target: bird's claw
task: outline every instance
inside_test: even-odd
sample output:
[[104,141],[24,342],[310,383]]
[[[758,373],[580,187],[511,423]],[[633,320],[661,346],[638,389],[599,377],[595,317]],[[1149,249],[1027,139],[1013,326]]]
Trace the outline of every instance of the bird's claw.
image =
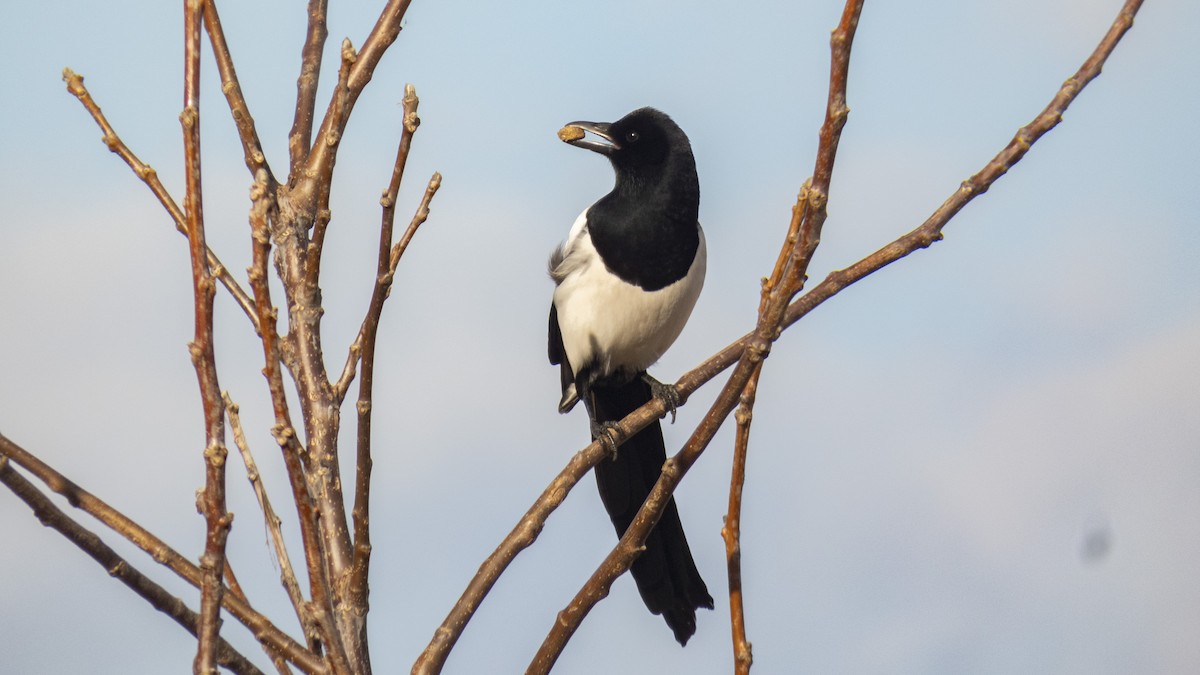
[[671,416],[671,424],[675,422],[677,409],[682,403],[680,395],[675,385],[662,383],[648,374],[643,372],[642,378],[650,387],[653,396],[663,402],[667,411]]
[[600,422],[592,421],[591,433],[594,439],[599,441],[609,455],[611,460],[616,461],[618,454],[618,445],[616,440],[617,428],[616,423],[610,421]]

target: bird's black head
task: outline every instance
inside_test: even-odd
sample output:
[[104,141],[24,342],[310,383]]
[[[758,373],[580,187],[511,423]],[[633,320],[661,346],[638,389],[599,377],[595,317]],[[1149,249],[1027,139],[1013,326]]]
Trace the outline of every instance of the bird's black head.
[[[586,210],[587,225],[592,244],[608,269],[624,280],[647,290],[657,290],[684,277],[693,266],[701,239],[698,218],[700,192],[695,162],[687,136],[666,114],[652,108],[640,108],[611,123],[574,122],[561,129],[558,136],[565,142],[603,154],[609,158],[616,174],[613,189]],[[602,140],[587,137],[588,132]]]
[[[619,174],[623,172],[638,173],[646,171],[661,171],[670,160],[675,159],[694,168],[694,161],[687,136],[669,116],[653,108],[646,107],[634,111],[611,123],[601,123],[578,121],[569,123],[559,134],[565,141],[573,145],[591,150],[607,156]],[[594,140],[572,128],[592,133],[604,141]]]

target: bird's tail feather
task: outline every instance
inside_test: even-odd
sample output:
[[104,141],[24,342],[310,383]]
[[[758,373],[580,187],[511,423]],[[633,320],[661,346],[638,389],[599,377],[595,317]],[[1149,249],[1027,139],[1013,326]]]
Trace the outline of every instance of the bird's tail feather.
[[[713,609],[713,601],[697,569],[684,533],[675,502],[672,497],[654,529],[647,538],[645,551],[632,563],[631,572],[644,602],[652,613],[662,615],[678,641],[683,645],[696,631],[696,608]],[[661,474],[661,467],[667,458],[660,423],[656,421],[622,444],[615,459],[602,461],[595,470],[601,497],[618,535],[622,536]],[[639,377],[626,384],[617,386],[593,385],[594,413],[598,422],[618,421],[651,399],[652,393],[649,385]]]

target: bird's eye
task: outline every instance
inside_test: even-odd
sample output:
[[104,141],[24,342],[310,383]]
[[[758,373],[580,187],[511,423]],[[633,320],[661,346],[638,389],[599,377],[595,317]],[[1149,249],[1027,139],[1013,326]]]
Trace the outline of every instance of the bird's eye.
[[629,142],[635,142],[640,139],[640,134],[636,131],[628,131],[625,136],[626,140]]

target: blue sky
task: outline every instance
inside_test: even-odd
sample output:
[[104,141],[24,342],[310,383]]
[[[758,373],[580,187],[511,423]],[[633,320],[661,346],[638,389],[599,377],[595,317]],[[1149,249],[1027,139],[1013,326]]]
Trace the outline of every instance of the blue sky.
[[[1027,158],[950,224],[944,240],[849,289],[786,333],[767,362],[755,415],[743,526],[747,621],[758,673],[1188,673],[1200,671],[1200,415],[1200,190],[1196,189],[1200,5],[1151,0],[1106,69]],[[479,565],[587,436],[583,414],[557,415],[557,372],[545,363],[546,257],[580,211],[609,188],[612,173],[599,157],[561,145],[554,132],[571,119],[611,120],[643,104],[665,109],[690,135],[697,157],[710,258],[707,285],[687,330],[653,372],[670,380],[752,327],[759,279],[771,269],[798,187],[810,171],[826,94],[829,34],[842,7],[834,2],[523,4],[418,1],[354,114],[339,157],[325,272],[327,358],[338,369],[369,297],[379,206],[398,140],[403,84],[417,85],[422,117],[398,211],[406,219],[434,169],[446,176],[429,220],[406,255],[381,327],[377,380],[372,642],[376,672],[404,672]],[[181,198],[181,3],[13,3],[1,10],[0,186],[7,208],[0,253],[0,430],[193,556],[204,534],[192,497],[203,481],[201,416],[186,344],[192,333],[187,248],[151,195],[99,141],[99,131],[59,80],[64,65],[78,70],[120,134]],[[1090,52],[1121,5],[1117,0],[1057,0],[968,3],[867,3],[855,45],[845,127],[814,281],[913,228],[1032,118]],[[0,496],[0,672],[187,672],[194,643],[3,492]],[[560,660],[560,672],[731,672],[721,528],[732,442],[727,428],[688,476],[677,497],[699,566],[718,602],[685,650],[643,606],[627,578],[593,611]],[[537,545],[519,557],[467,629],[446,673],[520,672],[561,608],[615,542],[589,477],[551,518]],[[283,173],[304,18],[301,2],[224,3],[224,26],[270,162]],[[248,175],[206,50],[202,119],[208,240],[234,271],[248,265]],[[221,385],[240,403],[259,463],[278,503],[286,491],[272,447],[259,347],[237,307],[220,295],[217,314]],[[230,507],[237,514],[229,553],[255,604],[294,630],[252,495],[232,459]],[[344,35],[361,45],[379,3],[332,3],[328,62]],[[696,395],[665,434],[677,448],[716,392],[714,384]],[[196,596],[125,546],[122,550],[193,604]],[[228,636],[257,659],[252,638],[227,620]],[[1095,538],[1109,544],[1100,557],[1080,553]]]

